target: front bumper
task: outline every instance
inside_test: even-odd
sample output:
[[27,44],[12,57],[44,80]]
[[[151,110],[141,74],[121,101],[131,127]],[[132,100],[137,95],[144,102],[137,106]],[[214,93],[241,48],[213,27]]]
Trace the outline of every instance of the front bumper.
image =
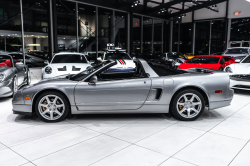
[[250,75],[231,75],[230,78],[230,87],[234,89],[237,89],[250,90]]

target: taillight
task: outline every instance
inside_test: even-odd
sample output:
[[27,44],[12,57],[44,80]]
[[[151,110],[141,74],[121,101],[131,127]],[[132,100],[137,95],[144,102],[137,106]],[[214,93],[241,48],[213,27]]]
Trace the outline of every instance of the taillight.
[[222,90],[216,90],[215,93],[222,93]]

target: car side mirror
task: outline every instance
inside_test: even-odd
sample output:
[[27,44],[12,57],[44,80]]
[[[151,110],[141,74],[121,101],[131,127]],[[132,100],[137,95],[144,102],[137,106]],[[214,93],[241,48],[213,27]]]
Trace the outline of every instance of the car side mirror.
[[91,77],[88,84],[91,85],[95,85],[96,84],[98,79],[96,75],[95,75]]
[[45,64],[49,64],[49,61],[47,60],[44,61]]

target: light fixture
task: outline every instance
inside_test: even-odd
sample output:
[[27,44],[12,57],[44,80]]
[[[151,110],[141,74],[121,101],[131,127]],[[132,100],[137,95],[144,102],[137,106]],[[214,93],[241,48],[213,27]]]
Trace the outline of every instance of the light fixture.
[[249,2],[250,2],[250,0],[245,0]]
[[3,36],[5,35],[0,35]]
[[40,44],[27,44],[27,46],[40,46]]
[[63,39],[65,39],[64,37]]

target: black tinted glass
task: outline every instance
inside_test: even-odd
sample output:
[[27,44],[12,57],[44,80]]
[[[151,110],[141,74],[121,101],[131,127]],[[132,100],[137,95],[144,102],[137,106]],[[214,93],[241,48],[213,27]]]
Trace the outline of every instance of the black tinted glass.
[[108,53],[105,55],[105,59],[104,60],[119,59],[131,60],[131,58],[128,54],[122,53]]
[[53,60],[52,63],[87,63],[87,62],[84,56],[82,55],[76,55],[66,54],[62,54],[60,55],[56,55]]
[[221,58],[219,57],[195,57],[191,59],[186,62],[187,63],[196,63],[209,64],[218,63],[219,59]]
[[248,49],[244,49],[240,48],[238,49],[227,49],[229,50],[225,53],[228,54],[244,54],[248,53]]

